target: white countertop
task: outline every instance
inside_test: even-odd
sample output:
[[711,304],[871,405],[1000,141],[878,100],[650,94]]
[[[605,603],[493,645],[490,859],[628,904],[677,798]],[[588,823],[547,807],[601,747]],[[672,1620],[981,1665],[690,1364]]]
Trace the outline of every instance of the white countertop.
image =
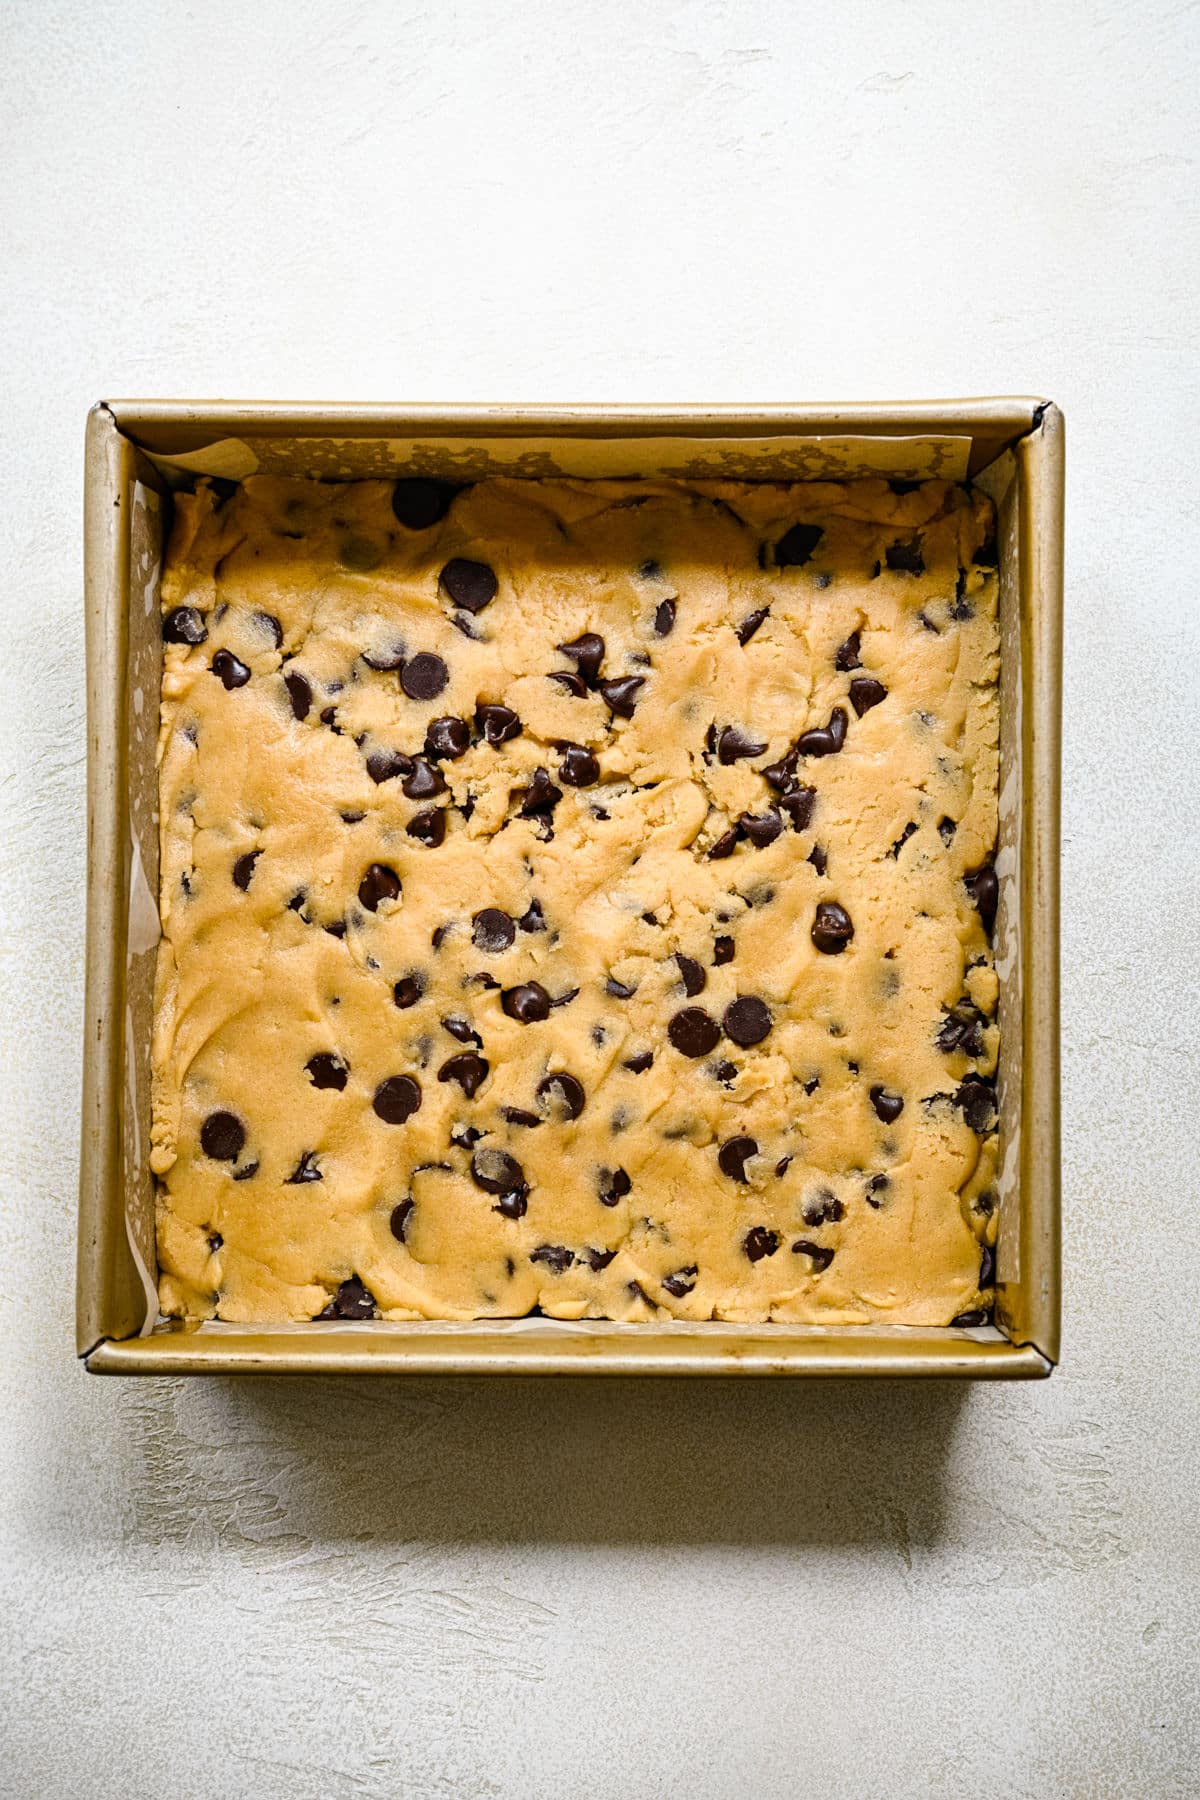
[[[0,290],[7,426],[0,440],[0,772],[0,1054],[6,1071],[0,1217],[0,1693],[0,1792],[18,1800],[469,1797],[749,1800],[948,1796],[1178,1796],[1200,1790],[1197,1668],[1200,1199],[1196,1065],[1200,605],[1196,482],[1200,14],[1175,4],[907,6],[477,0],[476,4],[15,4],[0,12]],[[1065,1356],[1049,1384],[1006,1387],[757,1384],[100,1382],[73,1362],[72,1309],[85,839],[80,509],[83,418],[92,399],[119,394],[390,399],[787,400],[1042,392],[1065,407],[1069,466],[1064,889]]]

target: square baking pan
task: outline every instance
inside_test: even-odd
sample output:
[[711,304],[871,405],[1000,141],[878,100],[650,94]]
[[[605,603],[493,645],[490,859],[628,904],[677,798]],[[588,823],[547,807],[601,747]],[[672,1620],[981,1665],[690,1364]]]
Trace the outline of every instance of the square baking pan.
[[[85,490],[85,578],[88,709],[88,892],[77,1295],[77,1349],[89,1370],[102,1373],[521,1373],[886,1375],[1038,1378],[1058,1360],[1060,1314],[1058,920],[1064,431],[1059,409],[1034,397],[952,401],[719,408],[401,406],[129,400],[99,403],[87,417]],[[996,1324],[976,1327],[841,1327],[672,1321],[643,1324],[546,1319],[241,1325],[161,1320],[155,1286],[154,1181],[148,1166],[153,974],[158,933],[157,742],[161,665],[158,583],[172,490],[202,474],[237,480],[256,471],[336,480],[415,473],[468,481],[490,475],[805,481],[877,476],[971,480],[989,492],[998,509],[1001,732],[996,965],[1000,979],[999,1154]]]

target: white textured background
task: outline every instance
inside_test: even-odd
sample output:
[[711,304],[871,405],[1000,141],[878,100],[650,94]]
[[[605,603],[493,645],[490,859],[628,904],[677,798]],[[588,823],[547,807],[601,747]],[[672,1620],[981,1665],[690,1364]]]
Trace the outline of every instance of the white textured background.
[[[1197,883],[1200,878],[1197,500],[1200,14],[1181,4],[1024,4],[546,0],[86,5],[0,0],[0,450],[1,1102],[0,1217],[0,1791],[23,1800],[409,1796],[626,1797],[1171,1796],[1200,1793],[1197,1606]],[[1066,408],[1069,464],[1064,931],[1066,1354],[1048,1385],[1002,1389],[705,1384],[126,1384],[89,1381],[73,1362],[71,1333],[84,862],[80,491],[85,407],[112,393],[402,399],[784,400],[1040,391]]]

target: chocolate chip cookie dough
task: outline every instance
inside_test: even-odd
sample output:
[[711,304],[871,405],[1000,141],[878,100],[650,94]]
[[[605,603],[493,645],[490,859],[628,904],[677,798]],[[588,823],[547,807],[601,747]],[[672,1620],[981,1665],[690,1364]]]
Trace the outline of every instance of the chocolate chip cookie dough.
[[236,1321],[517,1316],[926,1323],[978,1322],[992,1301],[997,981],[988,942],[996,903],[997,663],[993,519],[983,496],[947,482],[778,485],[487,481],[460,489],[430,480],[325,484],[261,477],[178,496],[162,587],[165,652],[161,737],[162,872],[153,1131],[163,1312]]

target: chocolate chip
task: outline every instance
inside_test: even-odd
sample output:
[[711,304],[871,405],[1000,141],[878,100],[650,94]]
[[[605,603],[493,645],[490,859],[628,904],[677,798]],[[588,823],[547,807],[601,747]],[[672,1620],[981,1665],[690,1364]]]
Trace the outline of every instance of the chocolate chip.
[[510,948],[515,939],[516,928],[512,917],[502,909],[488,907],[475,914],[472,923],[472,939],[477,949],[489,954],[498,954]]
[[599,1170],[598,1193],[601,1204],[610,1208],[615,1207],[621,1198],[629,1194],[632,1188],[631,1178],[623,1168],[617,1168],[613,1170],[603,1169]]
[[656,634],[661,637],[669,635],[674,627],[676,616],[676,601],[672,599],[665,599],[658,604],[654,617],[654,629]]
[[826,1223],[841,1221],[845,1216],[845,1206],[830,1189],[825,1188],[818,1191],[814,1198],[803,1207],[803,1222],[810,1227],[818,1227]]
[[431,935],[431,946],[437,952],[452,928],[447,924],[443,924],[436,927]]
[[757,1224],[747,1232],[744,1238],[742,1247],[745,1255],[752,1264],[776,1254],[779,1244],[779,1236],[777,1232]]
[[400,643],[394,643],[387,647],[363,653],[363,661],[372,669],[378,672],[390,672],[402,668],[405,658],[405,646]]
[[721,966],[732,962],[735,952],[734,938],[728,935],[720,935],[714,941],[714,966]]
[[420,1086],[415,1077],[408,1075],[388,1077],[376,1088],[373,1100],[373,1109],[378,1117],[385,1122],[398,1125],[406,1122],[420,1107],[422,1098]]
[[668,1037],[675,1048],[682,1054],[696,1060],[710,1054],[720,1040],[721,1028],[708,1012],[701,1008],[690,1007],[677,1012],[670,1021],[668,1027]]
[[451,1132],[450,1140],[452,1144],[466,1151],[471,1150],[486,1134],[482,1131],[474,1127],[459,1127]]
[[200,1137],[201,1146],[205,1154],[214,1160],[234,1162],[240,1154],[245,1142],[245,1129],[240,1119],[229,1111],[215,1111],[207,1116],[201,1128]]
[[409,1196],[398,1203],[392,1210],[389,1221],[391,1233],[399,1243],[405,1244],[409,1224],[415,1208],[415,1201]]
[[856,629],[851,635],[844,640],[835,652],[834,665],[838,671],[847,672],[860,667],[861,631]]
[[989,863],[966,873],[963,879],[968,893],[979,914],[985,930],[990,934],[994,924],[998,902],[998,881],[994,867]]
[[532,899],[526,912],[517,921],[518,928],[527,933],[536,933],[546,930],[546,925],[540,902],[536,899]]
[[716,840],[707,853],[709,860],[721,860],[726,858],[734,852],[740,837],[740,831],[735,827],[731,827]]
[[171,611],[162,621],[162,636],[165,642],[195,646],[205,642],[208,635],[203,616],[195,607],[181,606]]
[[752,996],[739,996],[725,1011],[723,1019],[724,1029],[731,1039],[741,1047],[750,1047],[762,1041],[769,1033],[772,1027],[772,1016],[766,1004],[759,998]]
[[516,1128],[529,1129],[539,1127],[544,1121],[539,1115],[513,1106],[501,1106],[500,1111],[501,1117],[508,1123]]
[[868,1180],[866,1186],[866,1198],[869,1205],[876,1210],[881,1209],[884,1203],[883,1196],[890,1187],[889,1177],[883,1173],[877,1173]]
[[661,1284],[665,1291],[675,1298],[684,1298],[694,1290],[698,1273],[698,1266],[693,1264],[682,1268],[664,1277]]
[[470,745],[470,726],[465,719],[453,716],[444,716],[432,720],[427,729],[425,744],[426,755],[432,757],[442,757],[455,760],[464,755]]
[[914,575],[922,575],[926,567],[921,550],[921,541],[918,536],[910,541],[893,543],[885,551],[886,567],[893,572],[902,572]]
[[475,715],[476,728],[491,747],[498,748],[504,743],[521,734],[522,726],[519,717],[513,710],[499,703],[485,703],[477,707]]
[[441,586],[454,604],[473,614],[477,614],[493,600],[498,590],[498,581],[491,566],[481,562],[463,558],[453,558],[442,568],[440,576]]
[[736,628],[736,635],[740,644],[744,646],[751,640],[769,614],[769,608],[764,607],[752,612],[744,618]]
[[336,710],[332,705],[323,709],[319,715],[320,722],[328,727],[337,735],[342,735],[340,727],[335,723],[336,717]]
[[580,988],[576,987],[567,990],[549,1002],[552,1007],[561,1007],[571,1002],[579,994]]
[[482,1048],[482,1039],[467,1019],[457,1016],[442,1017],[441,1023],[444,1029],[459,1042],[471,1044]]
[[567,744],[564,749],[558,772],[559,779],[569,786],[580,788],[591,786],[599,780],[600,771],[598,761],[591,751],[579,744]]
[[814,868],[819,877],[825,876],[827,869],[827,851],[821,845],[814,845],[807,860]]
[[912,835],[914,835],[918,828],[915,821],[909,821],[898,838],[891,846],[887,855],[892,859],[897,859],[902,849]]
[[555,671],[550,673],[549,678],[562,686],[573,698],[585,698],[588,690],[583,677],[575,671]]
[[403,784],[402,790],[407,797],[414,800],[424,800],[447,791],[447,785],[436,766],[423,756],[418,756],[411,761],[409,774]]
[[302,722],[307,716],[312,704],[312,691],[309,681],[299,672],[290,672],[283,677],[294,718]]
[[522,797],[518,816],[525,818],[549,816],[562,798],[562,790],[551,781],[547,769],[540,766],[534,770],[528,787],[518,791]]
[[359,885],[358,898],[364,908],[374,914],[383,901],[397,899],[401,893],[401,879],[390,866],[374,863],[369,865]]
[[689,997],[693,997],[703,991],[706,984],[706,973],[700,963],[691,958],[681,954],[676,954],[675,958],[680,974],[685,992]]
[[560,1245],[542,1244],[530,1253],[530,1262],[540,1263],[556,1274],[563,1274],[575,1261],[574,1254],[568,1247]]
[[615,1258],[616,1249],[603,1250],[592,1248],[586,1248],[576,1260],[583,1263],[593,1272],[600,1272],[609,1266]]
[[756,740],[745,731],[736,726],[727,726],[720,733],[715,743],[719,762],[723,765],[729,765],[738,760],[762,754],[767,748],[766,743]]
[[888,690],[876,679],[868,677],[852,679],[849,688],[849,697],[857,716],[861,717],[868,711],[879,704],[886,698]]
[[948,817],[943,817],[939,822],[937,828],[944,844],[948,847],[955,837],[958,822]]
[[817,795],[815,789],[804,786],[791,793],[782,795],[778,801],[778,808],[787,815],[794,831],[803,831],[810,825]]
[[777,839],[782,831],[782,820],[778,811],[770,810],[762,814],[743,814],[738,822],[741,830],[756,848],[764,848]]
[[809,1240],[799,1239],[791,1245],[792,1254],[804,1254],[812,1260],[814,1267],[814,1273],[822,1273],[829,1267],[834,1258],[835,1252],[833,1248],[821,1246]]
[[234,885],[244,892],[248,890],[253,874],[255,865],[261,853],[258,849],[243,854],[234,861],[232,872],[232,878]]
[[248,683],[251,678],[251,669],[225,648],[217,651],[212,660],[211,668],[213,673],[218,676],[227,691],[231,691]]
[[517,1220],[525,1215],[528,1206],[527,1189],[518,1189],[501,1195],[493,1211],[512,1220]]
[[394,985],[393,992],[394,1002],[398,1008],[407,1009],[415,1005],[424,994],[425,988],[424,978],[417,973],[400,978]]
[[637,1074],[645,1072],[652,1066],[654,1060],[652,1052],[646,1051],[637,1054],[623,1061],[622,1067],[631,1072]]
[[369,754],[366,760],[367,773],[375,784],[381,784],[386,781],[408,773],[412,766],[410,759],[398,751],[386,749],[376,749]]
[[644,684],[644,678],[628,676],[599,682],[599,691],[614,715],[628,719],[634,715],[640,689]]
[[283,1185],[302,1185],[323,1181],[323,1175],[316,1162],[316,1151],[307,1151],[302,1154],[294,1171],[284,1179]]
[[486,1147],[472,1154],[470,1169],[472,1178],[477,1185],[486,1192],[497,1195],[527,1189],[524,1172],[520,1164],[508,1153],[497,1148]]
[[443,843],[446,831],[446,809],[430,809],[419,813],[412,818],[406,827],[407,835],[429,847],[438,847]]
[[427,529],[444,518],[454,497],[459,490],[458,486],[449,482],[428,478],[411,477],[399,479],[394,483],[391,504],[397,521],[407,529],[415,531]]
[[887,1124],[893,1123],[903,1111],[905,1102],[903,1096],[887,1089],[881,1085],[873,1085],[869,1091],[870,1102],[879,1119]]
[[996,1273],[996,1255],[994,1246],[983,1244],[981,1254],[981,1264],[979,1280],[979,1285],[981,1289],[989,1288],[995,1285]]
[[839,707],[833,709],[827,726],[809,729],[797,739],[796,748],[799,753],[808,756],[823,756],[838,753],[843,746],[846,734],[847,716],[843,708]]
[[982,1031],[985,1016],[965,997],[947,1011],[935,1040],[937,1047],[945,1053],[961,1052],[972,1057],[981,1055],[983,1051]]
[[539,1101],[544,1101],[550,1110],[569,1122],[577,1119],[583,1111],[586,1100],[585,1090],[577,1078],[567,1072],[553,1072],[538,1083],[537,1094]]
[[523,1024],[541,1021],[548,1017],[551,1004],[549,995],[544,987],[536,982],[529,982],[501,991],[501,1005],[505,1014]]
[[329,1304],[317,1317],[321,1320],[355,1321],[377,1317],[378,1312],[376,1300],[358,1276],[353,1276],[341,1284]]
[[992,532],[974,553],[973,560],[976,565],[994,568],[998,566],[998,545],[996,535]]
[[718,1165],[722,1172],[731,1179],[744,1183],[748,1181],[745,1164],[749,1158],[758,1154],[758,1144],[754,1138],[747,1136],[737,1136],[722,1144],[718,1153]]
[[983,1326],[989,1323],[990,1315],[986,1309],[973,1309],[959,1314],[950,1321],[951,1327],[968,1328]]
[[208,1236],[207,1241],[210,1254],[214,1254],[222,1248],[224,1241],[222,1234],[216,1231],[211,1231]]
[[977,1134],[985,1134],[993,1128],[996,1122],[996,1100],[992,1085],[977,1077],[968,1077],[959,1087],[953,1099],[962,1111],[966,1122]]
[[486,1060],[473,1052],[468,1051],[452,1056],[439,1068],[437,1078],[440,1083],[457,1082],[468,1099],[472,1098],[488,1074],[490,1066]]
[[349,1071],[348,1066],[338,1055],[331,1053],[317,1053],[307,1061],[306,1070],[314,1087],[320,1089],[345,1090]]
[[589,686],[595,684],[605,655],[605,642],[597,633],[587,632],[569,642],[557,645],[558,650],[574,661],[579,674]]
[[808,524],[797,523],[788,530],[775,546],[775,561],[778,567],[801,566],[807,564],[824,535],[822,527]]
[[812,942],[821,953],[832,955],[841,953],[854,936],[854,925],[848,913],[838,902],[821,902],[817,907],[811,933]]
[[447,666],[441,657],[431,652],[420,652],[405,664],[400,676],[400,685],[406,695],[415,701],[428,701],[437,697],[446,688],[449,678]]

